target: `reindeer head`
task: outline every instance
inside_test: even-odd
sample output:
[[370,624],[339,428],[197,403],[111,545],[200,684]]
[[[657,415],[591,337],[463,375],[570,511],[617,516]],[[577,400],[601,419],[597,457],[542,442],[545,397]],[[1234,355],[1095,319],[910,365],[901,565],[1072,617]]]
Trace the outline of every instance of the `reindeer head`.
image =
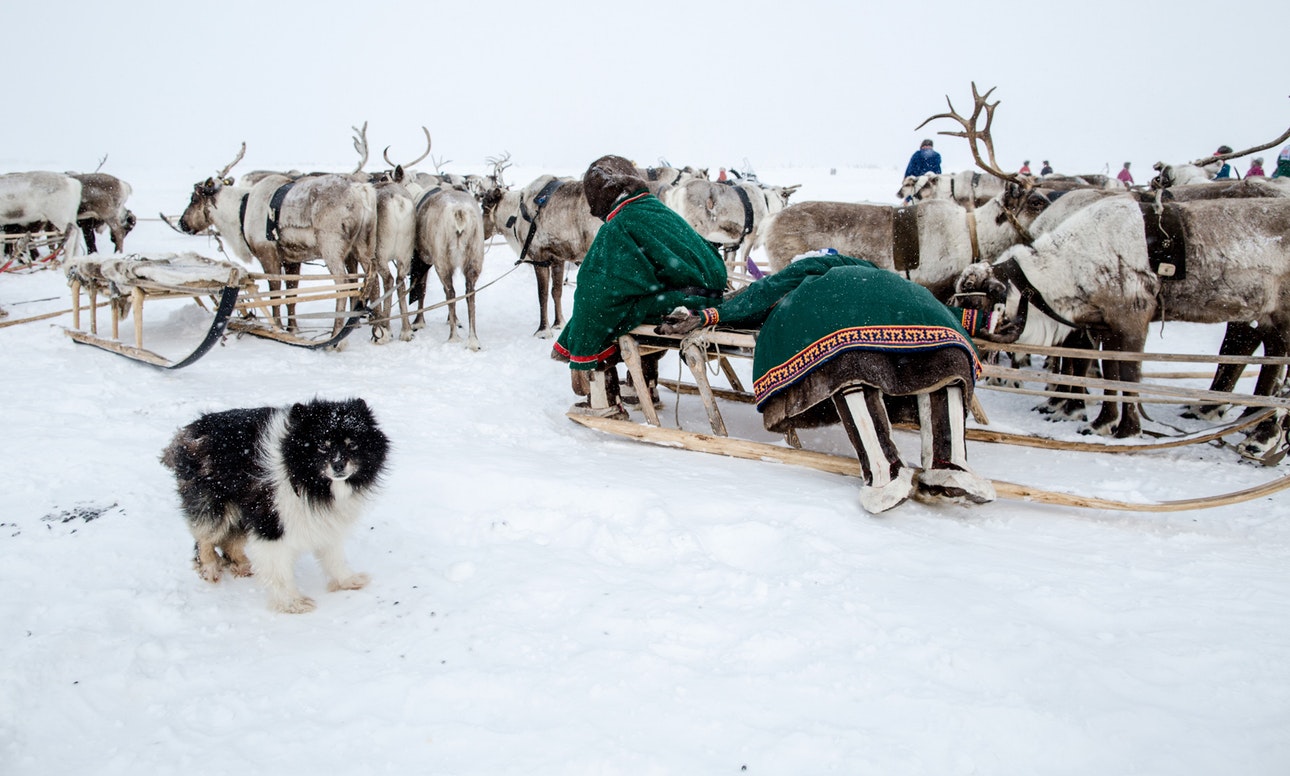
[[222,181],[213,177],[194,185],[189,205],[179,219],[179,225],[183,232],[189,234],[199,234],[212,226],[211,210],[219,192],[223,187]]
[[896,195],[901,201],[914,200],[920,200],[933,197],[940,184],[941,176],[935,173],[925,173],[920,176],[907,176],[904,180]]
[[1009,214],[1022,224],[1028,226],[1045,210],[1050,206],[1051,200],[1039,191],[1014,183],[1008,183],[1000,199],[1002,209],[996,217],[996,223],[1000,225],[1009,219]]
[[955,292],[952,299],[953,303],[968,309],[991,310],[995,305],[1005,303],[1008,289],[1006,284],[996,278],[989,262],[982,261],[967,265],[955,282]]

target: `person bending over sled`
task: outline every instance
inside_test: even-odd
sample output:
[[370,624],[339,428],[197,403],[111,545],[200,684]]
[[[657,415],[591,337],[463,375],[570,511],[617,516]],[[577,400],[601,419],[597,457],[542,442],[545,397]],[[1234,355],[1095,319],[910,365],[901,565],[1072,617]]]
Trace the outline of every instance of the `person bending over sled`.
[[[755,394],[765,427],[774,433],[841,422],[856,450],[862,470],[861,506],[870,513],[882,513],[914,497],[927,502],[987,503],[997,497],[992,484],[969,469],[965,443],[965,416],[981,366],[970,338],[987,332],[989,314],[945,306],[922,286],[864,260],[829,252],[803,255],[780,272],[762,278],[720,304],[694,312],[683,307],[666,316],[657,333],[680,334],[719,323],[743,328],[760,327],[753,364]],[[892,439],[885,398],[915,396],[922,441],[920,474],[902,462]]]
[[[552,358],[569,362],[574,393],[590,400],[574,405],[571,411],[623,419],[628,416],[620,403],[616,365],[619,360],[617,338],[643,322],[657,322],[677,306],[701,307],[721,299],[727,283],[726,267],[717,250],[676,213],[648,192],[647,185],[629,159],[608,154],[592,163],[583,176],[584,190],[591,214],[604,221],[579,268],[572,313],[553,347]],[[634,386],[641,401],[654,400],[659,354],[644,363],[648,386]]]

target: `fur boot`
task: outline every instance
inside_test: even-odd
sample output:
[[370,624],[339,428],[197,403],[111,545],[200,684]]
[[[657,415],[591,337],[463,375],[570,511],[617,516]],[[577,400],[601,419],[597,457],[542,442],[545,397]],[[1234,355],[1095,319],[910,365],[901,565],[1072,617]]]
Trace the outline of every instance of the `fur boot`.
[[921,459],[923,471],[918,477],[916,499],[925,503],[940,503],[979,504],[993,501],[997,496],[991,482],[971,471],[967,464],[965,437],[966,410],[963,399],[963,389],[959,386],[951,386],[917,397],[922,448]]

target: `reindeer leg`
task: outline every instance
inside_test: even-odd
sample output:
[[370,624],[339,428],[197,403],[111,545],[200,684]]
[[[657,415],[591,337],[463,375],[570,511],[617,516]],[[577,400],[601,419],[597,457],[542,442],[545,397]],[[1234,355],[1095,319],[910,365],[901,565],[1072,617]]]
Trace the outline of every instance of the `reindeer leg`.
[[467,268],[465,274],[466,280],[465,284],[467,297],[468,331],[467,347],[473,351],[478,351],[480,347],[476,329],[476,303],[475,292],[479,273],[478,269]]
[[424,310],[419,309],[424,307],[424,300],[428,281],[429,265],[423,260],[419,254],[414,254],[409,270],[409,286],[408,295],[410,306],[418,308],[412,323],[413,330],[418,330],[425,327],[425,319]]
[[552,277],[551,289],[552,293],[552,305],[554,316],[553,328],[558,329],[562,328],[564,324],[564,319],[562,307],[562,296],[565,279],[566,263],[563,259],[558,259],[551,265]]
[[92,254],[97,252],[96,242],[93,225],[87,221],[81,225],[82,232],[88,253]]
[[550,267],[535,263],[534,268],[537,284],[540,318],[540,325],[534,336],[542,338],[548,338],[552,336],[547,313],[547,301],[550,294],[551,272]]
[[[1104,399],[1102,410],[1091,428],[1098,433],[1110,433],[1114,424],[1113,434],[1117,438],[1130,438],[1141,434],[1141,418],[1137,403],[1128,401],[1116,402],[1112,400],[1116,392],[1108,391]],[[1103,372],[1109,379],[1132,383],[1141,382],[1141,362],[1103,359]],[[1112,333],[1103,343],[1103,350],[1113,352],[1142,351],[1147,336],[1117,331]],[[1129,397],[1136,396],[1136,392],[1124,391],[1122,396]]]
[[286,302],[287,324],[288,331],[294,332],[298,330],[298,327],[295,315],[296,311],[295,292],[298,288],[299,284],[299,280],[295,278],[291,278],[284,281],[284,288],[287,292],[286,297]]
[[[1255,426],[1237,446],[1237,452],[1244,457],[1270,466],[1279,464],[1284,454],[1286,411],[1278,410],[1274,415]],[[1287,345],[1287,338],[1282,324],[1266,327],[1264,334],[1264,347],[1265,355],[1271,357],[1284,357],[1290,349]],[[1262,382],[1263,370],[1259,380]]]
[[371,282],[375,305],[374,312],[377,320],[372,323],[372,339],[377,344],[385,344],[391,341],[392,322],[391,318],[392,304],[392,298],[394,291],[394,279],[387,262],[374,260]]
[[410,341],[412,337],[412,329],[410,325],[407,282],[408,269],[399,269],[396,274],[396,282],[395,295],[398,300],[401,324],[400,341]]
[[[1223,340],[1220,346],[1219,356],[1234,355],[1251,356],[1262,342],[1263,338],[1261,330],[1244,322],[1229,322],[1226,326]],[[1244,365],[1234,364],[1220,364],[1216,369],[1209,391],[1232,392],[1244,371]],[[1212,404],[1190,405],[1181,413],[1182,417],[1212,420],[1216,420],[1230,408],[1231,404]],[[1260,381],[1264,380],[1262,371]]]
[[436,271],[440,279],[448,305],[448,317],[447,322],[449,330],[449,342],[461,341],[458,332],[459,324],[456,309],[454,276],[454,268],[450,266],[444,267],[436,266]]
[[[1285,372],[1285,368],[1277,365],[1264,365],[1260,370],[1254,391],[1255,395],[1266,396],[1271,396],[1275,394]],[[1284,333],[1273,326],[1262,327],[1262,341],[1265,356],[1271,356],[1284,357],[1290,350],[1290,345],[1287,341]],[[1251,414],[1259,410],[1255,407],[1248,407],[1244,414]]]

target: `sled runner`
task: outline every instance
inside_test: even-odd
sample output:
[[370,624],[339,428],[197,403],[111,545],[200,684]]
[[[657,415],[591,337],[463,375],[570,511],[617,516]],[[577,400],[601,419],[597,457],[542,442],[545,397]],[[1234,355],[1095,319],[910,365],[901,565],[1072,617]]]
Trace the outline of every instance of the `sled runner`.
[[[251,273],[234,264],[187,253],[148,258],[131,255],[92,255],[69,260],[65,268],[72,296],[73,328],[64,330],[75,342],[90,345],[161,369],[177,369],[189,366],[207,353],[231,329],[302,347],[321,348],[333,346],[345,338],[367,313],[360,307],[344,315],[343,324],[320,339],[310,339],[260,320],[255,314],[267,307],[294,302],[301,302],[356,297],[360,285],[355,282],[334,283],[330,276],[323,276],[325,287],[262,292],[257,282],[270,277]],[[144,347],[143,315],[146,301],[191,299],[205,309],[204,297],[213,299],[214,318],[198,345],[181,358],[173,359]],[[111,312],[111,337],[100,336],[97,315],[99,294],[108,295]],[[133,344],[120,341],[120,322],[128,315],[133,315]],[[88,331],[82,328],[82,291],[88,296]],[[335,321],[336,315],[326,312],[328,318]]]
[[[802,450],[765,443],[749,441],[573,413],[569,413],[568,418],[588,428],[626,438],[658,445],[751,460],[770,461],[802,466],[830,473],[860,477],[860,466],[856,458]],[[997,495],[1004,499],[1103,510],[1147,512],[1169,512],[1204,509],[1239,503],[1274,494],[1290,486],[1290,474],[1258,486],[1213,496],[1158,502],[1131,502],[1046,490],[1004,481],[991,480]]]

